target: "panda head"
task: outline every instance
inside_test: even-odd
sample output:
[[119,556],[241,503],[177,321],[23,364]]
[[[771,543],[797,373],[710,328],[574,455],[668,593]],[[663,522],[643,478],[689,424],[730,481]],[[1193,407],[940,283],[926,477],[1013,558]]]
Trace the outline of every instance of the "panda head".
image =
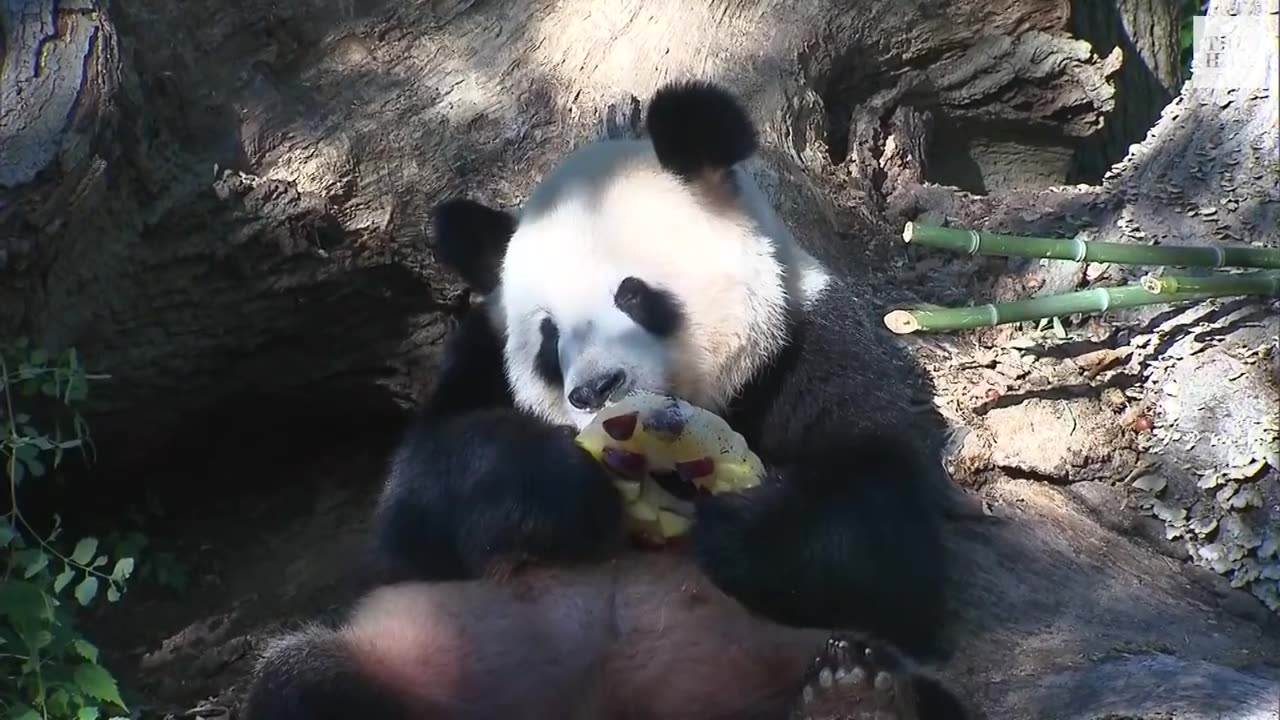
[[801,286],[822,271],[797,245],[740,165],[757,150],[756,130],[736,99],[715,85],[681,82],[660,88],[647,107],[647,139],[600,141],[573,151],[536,186],[517,216],[465,199],[447,200],[433,214],[437,258],[456,270],[473,290],[486,296],[487,311],[504,339],[504,365],[517,405],[554,423],[583,427],[606,404],[636,389],[675,394],[718,413],[784,345]]

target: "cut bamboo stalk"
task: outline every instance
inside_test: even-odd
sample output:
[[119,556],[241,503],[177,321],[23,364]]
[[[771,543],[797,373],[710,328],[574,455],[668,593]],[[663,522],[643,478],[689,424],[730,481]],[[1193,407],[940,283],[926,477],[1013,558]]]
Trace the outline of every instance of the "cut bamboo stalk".
[[1280,272],[1261,271],[1259,272],[1231,274],[1223,273],[1199,277],[1146,275],[1141,280],[1142,287],[1153,293],[1163,295],[1190,292],[1221,292],[1233,295],[1256,295],[1280,297]]
[[1080,313],[1092,313],[1157,304],[1171,304],[1239,294],[1235,292],[1206,292],[1154,293],[1139,285],[1097,288],[1005,303],[990,303],[967,307],[928,309],[897,309],[886,314],[883,319],[886,326],[896,334],[902,334],[973,329]]
[[1050,238],[1008,235],[984,231],[942,227],[909,222],[904,227],[903,238],[905,242],[961,253],[1000,256],[1071,260],[1082,262],[1101,262],[1128,265],[1180,266],[1189,267],[1242,267],[1280,269],[1280,249],[1248,247],[1200,246],[1164,246],[1088,241],[1076,238]]

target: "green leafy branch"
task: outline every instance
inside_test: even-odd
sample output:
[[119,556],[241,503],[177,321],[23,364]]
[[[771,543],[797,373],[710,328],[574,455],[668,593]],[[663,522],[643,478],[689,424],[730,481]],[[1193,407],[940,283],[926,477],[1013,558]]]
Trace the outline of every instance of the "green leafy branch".
[[[90,606],[105,583],[107,601],[118,602],[136,563],[132,557],[119,557],[108,573],[103,570],[111,561],[95,537],[80,538],[68,553],[58,548],[62,519],[56,515],[49,535],[43,538],[23,514],[19,503],[19,486],[25,482],[41,479],[60,467],[68,450],[88,455],[93,451],[87,425],[74,406],[87,399],[90,381],[107,377],[86,372],[72,348],[55,359],[42,349],[30,349],[24,339],[0,348],[0,445],[8,487],[9,510],[0,517],[0,555],[3,559],[3,581],[0,585],[0,674],[15,681],[0,689],[0,712],[14,720],[96,720],[108,707],[128,711],[112,674],[100,664],[97,648],[75,630],[74,605],[62,602],[68,588],[80,608]],[[53,434],[41,432],[31,414],[53,402]],[[60,411],[70,411],[71,437],[65,436]]]

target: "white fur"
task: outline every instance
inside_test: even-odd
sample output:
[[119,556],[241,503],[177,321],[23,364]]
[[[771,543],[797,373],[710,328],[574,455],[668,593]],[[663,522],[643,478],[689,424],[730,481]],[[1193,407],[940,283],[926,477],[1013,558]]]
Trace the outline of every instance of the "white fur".
[[[672,393],[719,413],[759,368],[786,344],[786,317],[826,286],[826,272],[796,242],[747,174],[736,167],[728,177],[689,184],[660,167],[648,140],[599,142],[573,152],[536,187],[521,213],[503,263],[501,286],[491,297],[495,324],[505,331],[506,372],[518,405],[551,421],[583,428],[593,413],[576,410],[567,400],[568,391],[588,378],[617,368],[626,371],[630,388]],[[668,340],[651,336],[615,307],[613,297],[620,282],[629,275],[674,294],[683,305],[686,322],[680,332]],[[559,357],[565,380],[563,388],[547,386],[532,369],[541,340],[540,323],[549,314],[560,329]]]

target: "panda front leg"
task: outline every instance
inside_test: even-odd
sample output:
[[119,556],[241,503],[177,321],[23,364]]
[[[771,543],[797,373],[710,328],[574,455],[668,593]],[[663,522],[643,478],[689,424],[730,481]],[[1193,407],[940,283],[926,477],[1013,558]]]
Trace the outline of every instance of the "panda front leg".
[[718,587],[753,612],[788,626],[851,629],[866,633],[921,657],[937,651],[943,615],[944,555],[937,504],[928,495],[933,484],[926,465],[911,446],[892,437],[874,436],[859,438],[838,437],[808,443],[792,469],[773,472],[765,484],[742,493],[707,496],[698,499],[692,541],[694,553],[704,573]]
[[507,402],[498,339],[481,312],[472,311],[450,338],[434,390],[417,417],[409,424],[392,456],[385,485],[373,519],[374,544],[384,582],[407,580],[446,580],[501,576],[530,564],[568,564],[599,561],[618,551],[624,543],[622,498],[599,464],[573,441],[573,433],[517,411]]

